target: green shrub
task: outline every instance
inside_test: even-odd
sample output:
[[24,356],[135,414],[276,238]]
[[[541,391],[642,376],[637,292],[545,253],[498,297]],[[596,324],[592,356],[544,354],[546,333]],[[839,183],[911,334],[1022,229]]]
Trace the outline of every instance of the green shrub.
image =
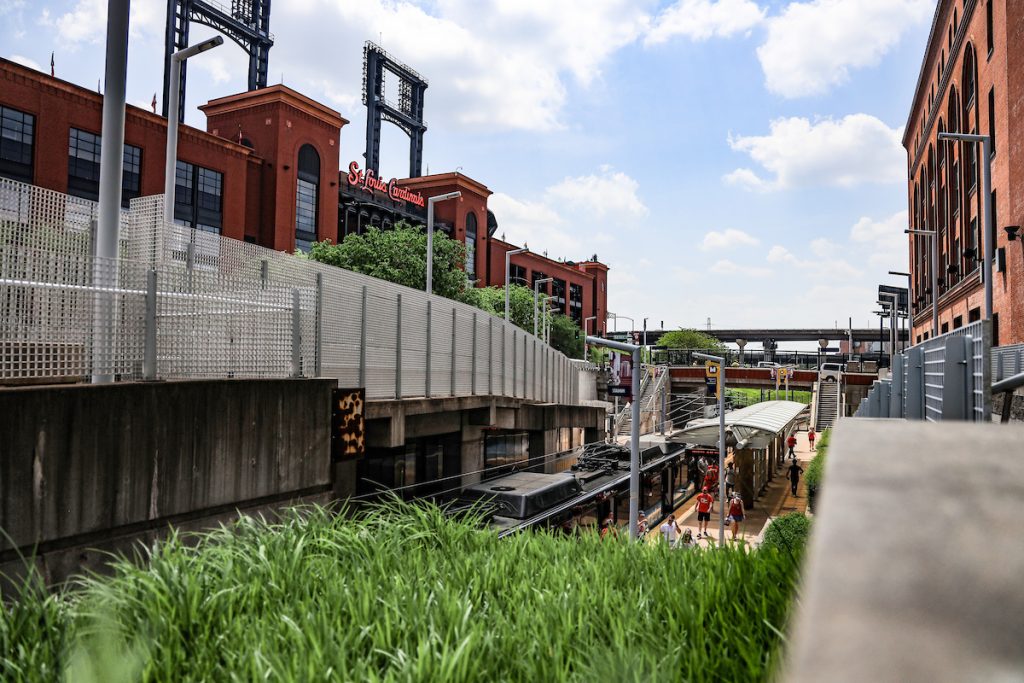
[[215,681],[279,680],[466,681],[531,681],[766,680],[772,673],[798,569],[790,554],[727,549],[672,551],[664,546],[602,540],[595,534],[568,538],[538,531],[500,540],[472,519],[452,520],[436,507],[392,503],[341,518],[321,509],[294,511],[273,524],[248,518],[186,542],[175,534],[152,549],[142,564],[120,561],[109,578],[85,578],[74,593],[50,597],[31,591],[0,613],[0,679],[7,681],[53,681],[60,670],[71,680]]
[[804,514],[797,512],[792,512],[774,519],[769,525],[765,532],[761,545],[761,549],[776,549],[780,554],[788,556],[799,562],[802,557],[811,529],[811,520]]
[[819,437],[816,449],[816,454],[809,464],[805,473],[805,483],[807,487],[808,495],[808,504],[813,513],[815,510],[819,493],[822,484],[828,446],[830,438],[831,429],[826,429]]

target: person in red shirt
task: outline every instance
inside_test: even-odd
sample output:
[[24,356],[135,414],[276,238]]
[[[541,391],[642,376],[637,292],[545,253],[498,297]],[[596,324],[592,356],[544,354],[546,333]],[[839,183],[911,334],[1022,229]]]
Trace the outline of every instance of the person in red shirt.
[[732,521],[732,539],[735,540],[745,516],[745,508],[740,494],[737,491],[733,496],[729,504],[729,515]]
[[808,439],[811,452],[815,450],[815,440],[816,436],[815,432],[813,428],[810,428],[808,435]]
[[708,467],[705,479],[705,483],[704,487],[711,492],[713,496],[717,493],[717,491],[719,480],[719,469],[717,464],[711,463]]
[[789,449],[789,456],[795,459],[795,448],[797,444],[797,440],[794,434],[790,434],[787,440],[787,445]]
[[697,496],[696,501],[696,508],[698,516],[698,539],[702,536],[709,537],[707,531],[707,527],[713,512],[713,507],[714,499],[706,485]]

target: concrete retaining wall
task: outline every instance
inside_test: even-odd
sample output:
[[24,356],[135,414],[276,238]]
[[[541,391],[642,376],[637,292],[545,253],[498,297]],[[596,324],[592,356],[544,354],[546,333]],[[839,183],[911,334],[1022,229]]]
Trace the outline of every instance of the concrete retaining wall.
[[85,549],[124,550],[135,540],[153,538],[170,524],[186,529],[203,527],[231,517],[237,509],[268,510],[290,502],[329,499],[331,486],[329,442],[331,380],[216,380],[183,382],[31,387],[0,390],[0,526],[8,536],[0,537],[0,571],[17,574],[23,566],[18,554],[37,554],[37,564],[50,581],[60,581],[76,568],[94,568],[102,565],[103,556]]

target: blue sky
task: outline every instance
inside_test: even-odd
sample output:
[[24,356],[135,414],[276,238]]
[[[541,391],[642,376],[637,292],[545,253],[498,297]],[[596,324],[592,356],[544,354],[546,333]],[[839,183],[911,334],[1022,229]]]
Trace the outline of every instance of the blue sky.
[[[343,166],[363,153],[364,112],[360,102],[362,43],[370,38],[427,76],[425,159],[432,173],[459,169],[495,191],[490,203],[507,238],[555,258],[582,259],[595,253],[610,266],[609,310],[673,327],[764,325],[844,325],[850,315],[858,327],[871,325],[877,283],[901,284],[885,271],[906,269],[905,154],[900,143],[935,4],[933,0],[500,0],[282,0],[274,2],[270,24],[277,41],[270,54],[271,83],[282,82],[337,109],[352,122],[340,135]],[[102,74],[106,0],[0,0],[0,55],[46,70],[53,50],[58,77],[92,88]],[[146,108],[162,83],[164,0],[134,0],[129,61],[128,101]],[[205,128],[198,104],[245,89],[247,63],[241,48],[228,44],[190,61],[186,122]],[[404,134],[385,126],[382,164],[384,176],[405,176],[407,154]],[[213,33],[194,25],[193,42]]]

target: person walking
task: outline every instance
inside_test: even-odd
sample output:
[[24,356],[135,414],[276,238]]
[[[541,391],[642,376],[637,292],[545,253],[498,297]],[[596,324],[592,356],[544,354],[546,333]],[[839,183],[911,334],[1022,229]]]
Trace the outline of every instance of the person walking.
[[791,485],[791,492],[796,497],[799,480],[801,475],[804,471],[794,458],[788,470],[788,475]]
[[698,515],[698,539],[704,536],[708,536],[707,528],[714,510],[714,498],[709,492],[708,488],[704,487],[701,493],[697,495],[695,507]]
[[813,451],[815,450],[815,441],[816,435],[814,430],[812,426],[809,431],[808,435],[808,439],[810,450]]
[[638,515],[637,526],[638,536],[642,536],[647,533],[648,529],[648,521],[644,512],[639,510]]
[[719,468],[717,463],[711,462],[708,466],[703,488],[709,489],[713,496],[717,495],[719,484]]
[[789,456],[795,460],[795,448],[797,444],[797,440],[795,434],[791,433],[787,440],[787,444],[789,451]]
[[725,480],[727,498],[731,498],[735,487],[735,480],[736,472],[734,464],[735,463],[729,462],[724,476]]
[[732,521],[732,540],[736,540],[737,533],[742,534],[740,530],[745,516],[745,510],[742,498],[739,493],[735,493],[732,497],[729,506],[729,515]]
[[668,544],[670,548],[674,548],[681,529],[675,518],[674,514],[670,514],[664,523],[660,526],[660,531],[663,538]]
[[696,543],[693,537],[692,532],[689,528],[683,530],[682,535],[676,546],[683,549],[690,549],[696,546]]

